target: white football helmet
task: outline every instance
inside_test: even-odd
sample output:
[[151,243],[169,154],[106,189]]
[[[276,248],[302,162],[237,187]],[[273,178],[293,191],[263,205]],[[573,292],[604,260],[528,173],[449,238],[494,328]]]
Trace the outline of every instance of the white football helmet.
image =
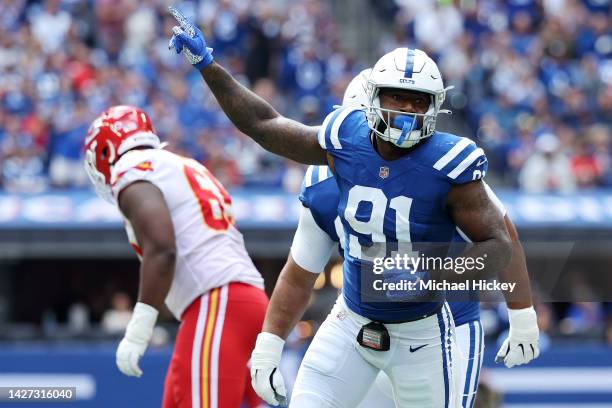
[[347,87],[344,94],[342,104],[344,106],[361,106],[365,107],[369,105],[369,101],[367,91],[368,80],[372,69],[368,68],[361,71],[358,75],[353,78]]
[[[372,131],[382,139],[403,148],[408,148],[415,145],[424,138],[431,136],[435,130],[436,120],[438,113],[450,113],[450,111],[441,109],[447,90],[453,87],[444,88],[440,72],[436,64],[426,53],[418,49],[398,48],[379,59],[373,68],[369,77],[366,91],[368,99],[368,124]],[[390,88],[421,92],[431,95],[431,103],[426,113],[422,114],[414,112],[409,113],[385,109],[380,106],[379,92],[384,88]],[[410,126],[404,125],[402,129],[394,127],[390,121],[391,113],[412,117],[412,121],[407,122]],[[381,122],[386,126],[383,132],[378,129]],[[418,126],[418,117],[422,117],[422,126]]]

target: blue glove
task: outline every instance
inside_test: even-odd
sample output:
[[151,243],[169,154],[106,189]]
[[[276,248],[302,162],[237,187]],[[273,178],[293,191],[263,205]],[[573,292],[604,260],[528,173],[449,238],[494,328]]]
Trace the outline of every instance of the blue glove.
[[172,6],[169,6],[169,11],[181,26],[173,26],[173,37],[170,39],[169,48],[174,48],[177,54],[183,53],[188,61],[198,70],[205,68],[213,62],[212,48],[206,47],[206,41],[203,34],[197,27],[187,20],[183,14]]

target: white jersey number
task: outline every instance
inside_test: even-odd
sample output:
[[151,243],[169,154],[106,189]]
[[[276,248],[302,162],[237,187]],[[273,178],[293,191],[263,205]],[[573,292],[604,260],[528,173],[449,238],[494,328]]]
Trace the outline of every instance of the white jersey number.
[[[393,198],[389,201],[381,189],[356,185],[349,192],[346,208],[344,212],[344,217],[353,230],[362,234],[370,235],[372,240],[376,244],[384,244],[387,240],[383,230],[384,224],[385,214],[387,210],[387,206],[395,211],[395,223],[396,237],[400,246],[397,250],[411,252],[410,248],[401,248],[402,244],[407,244],[411,241],[410,230],[409,216],[413,199],[403,196],[398,196]],[[349,255],[356,258],[363,259],[362,249],[357,236],[349,233]],[[370,203],[372,208],[370,216],[367,221],[357,220],[356,215],[360,203]],[[380,253],[373,254],[368,254],[367,258],[374,256],[383,256],[386,249],[385,245],[380,245]]]

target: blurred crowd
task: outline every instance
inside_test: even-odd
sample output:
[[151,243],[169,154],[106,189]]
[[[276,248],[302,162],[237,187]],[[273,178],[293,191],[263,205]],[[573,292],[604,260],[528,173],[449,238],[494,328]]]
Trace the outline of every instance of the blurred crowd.
[[[88,185],[81,163],[83,137],[91,120],[109,105],[122,103],[143,107],[151,116],[157,132],[173,150],[200,159],[228,186],[269,186],[294,191],[299,187],[304,169],[293,163],[265,152],[232,127],[195,70],[168,49],[168,36],[175,21],[167,13],[168,0],[0,0],[0,189],[19,192]],[[531,191],[562,191],[612,185],[612,160],[610,120],[612,109],[612,16],[609,0],[489,0],[433,1],[388,0],[370,2],[371,18],[383,19],[392,30],[380,38],[380,54],[398,46],[418,46],[436,58],[448,85],[454,85],[447,102],[467,126],[465,136],[476,138],[489,154],[491,174],[499,181]],[[316,0],[209,0],[171,2],[202,26],[216,57],[240,80],[286,115],[315,126],[341,100],[343,91],[354,74],[374,61],[359,61],[341,48],[339,31],[328,2]]]
[[[222,182],[230,186],[243,185],[281,187],[294,191],[299,188],[303,172],[297,165],[265,152],[232,127],[197,73],[179,56],[168,49],[168,34],[177,22],[167,13],[168,0],[99,0],[95,1],[63,0],[26,1],[22,0],[0,0],[0,188],[10,191],[39,191],[49,187],[78,187],[88,184],[81,163],[83,137],[91,120],[111,104],[127,104],[142,107],[150,114],[157,132],[172,150],[202,160]],[[284,113],[307,123],[316,124],[323,113],[339,102],[350,75],[349,64],[339,50],[335,27],[329,9],[320,1],[221,1],[171,2],[204,28],[215,55],[240,81],[250,86]]]
[[490,160],[490,171],[505,184],[533,192],[556,191],[564,192],[585,188],[612,186],[611,114],[612,110],[612,17],[610,0],[511,0],[502,2],[493,0],[425,1],[395,0],[396,9],[390,11],[395,17],[394,35],[384,46],[385,51],[407,43],[415,42],[437,60],[447,84],[456,86],[449,94],[450,107],[461,114],[480,145],[484,147]]

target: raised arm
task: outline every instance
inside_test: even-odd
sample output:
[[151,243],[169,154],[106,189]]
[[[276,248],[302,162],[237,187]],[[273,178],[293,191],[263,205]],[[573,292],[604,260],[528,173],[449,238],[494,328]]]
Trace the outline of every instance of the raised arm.
[[187,20],[178,10],[170,7],[170,13],[179,21],[180,27],[173,27],[173,35],[169,45],[174,48],[177,53],[183,52],[188,60],[201,74],[225,113],[238,129],[250,137],[267,150],[277,154],[305,164],[327,164],[325,150],[320,147],[317,140],[318,127],[307,126],[301,123],[282,116],[268,103],[236,80],[219,64],[213,61],[212,49],[206,47],[206,41],[201,31]]
[[326,152],[320,146],[317,140],[318,127],[312,127],[282,116],[267,102],[234,79],[221,65],[214,61],[209,65],[199,71],[215,96],[222,109],[238,129],[250,137],[267,150],[277,154],[305,164],[326,164]]

